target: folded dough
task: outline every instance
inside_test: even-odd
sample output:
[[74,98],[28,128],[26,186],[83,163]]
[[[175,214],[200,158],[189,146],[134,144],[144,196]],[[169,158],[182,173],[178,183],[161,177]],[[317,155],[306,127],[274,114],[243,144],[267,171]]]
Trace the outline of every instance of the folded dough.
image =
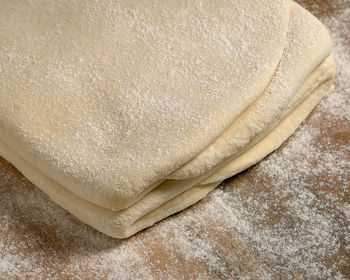
[[50,198],[84,222],[113,237],[125,238],[158,221],[197,202],[224,180],[252,165],[278,147],[299,125],[327,91],[334,77],[334,62],[331,55],[331,41],[326,30],[313,16],[293,2],[285,0],[183,1],[147,0],[134,2],[126,1],[42,1],[19,3],[9,0],[0,2],[0,155],[12,163],[31,181],[51,197]]

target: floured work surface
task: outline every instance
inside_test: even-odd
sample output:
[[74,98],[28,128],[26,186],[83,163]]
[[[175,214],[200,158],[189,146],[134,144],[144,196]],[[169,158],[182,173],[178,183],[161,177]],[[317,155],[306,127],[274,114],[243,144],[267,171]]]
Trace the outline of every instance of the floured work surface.
[[[83,225],[51,202],[22,177],[4,160],[1,165],[2,183],[1,207],[2,237],[2,257],[1,268],[4,272],[5,278],[40,275],[46,278],[57,272],[58,277],[123,278],[143,277],[147,279],[169,277],[178,278],[185,275],[189,278],[237,278],[245,276],[284,276],[305,277],[346,275],[348,264],[347,250],[349,245],[347,224],[349,219],[348,188],[349,149],[347,145],[349,137],[346,133],[346,128],[349,123],[348,82],[346,78],[348,57],[345,30],[340,29],[347,17],[345,1],[331,4],[339,8],[338,13],[324,15],[324,22],[333,32],[335,47],[335,55],[338,60],[338,76],[336,91],[321,103],[304,125],[283,147],[256,166],[227,182],[197,205],[125,241],[115,241]],[[331,13],[330,7],[322,8]],[[311,10],[318,7],[311,4]]]

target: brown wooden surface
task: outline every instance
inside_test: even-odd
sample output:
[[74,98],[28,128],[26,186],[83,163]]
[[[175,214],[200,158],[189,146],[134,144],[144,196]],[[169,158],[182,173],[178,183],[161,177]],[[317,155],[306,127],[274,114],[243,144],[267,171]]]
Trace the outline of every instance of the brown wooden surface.
[[345,66],[343,59],[350,57],[350,1],[342,0],[301,0],[297,1],[311,11],[329,27],[335,40],[335,52],[339,63],[335,94],[327,98],[317,107],[298,131],[280,148],[261,163],[230,179],[206,198],[192,207],[126,240],[115,240],[93,230],[53,203],[45,195],[29,182],[10,164],[0,158],[0,279],[7,279],[311,279],[350,279],[350,177],[349,173],[350,163],[350,121],[344,112],[349,106],[349,66]]

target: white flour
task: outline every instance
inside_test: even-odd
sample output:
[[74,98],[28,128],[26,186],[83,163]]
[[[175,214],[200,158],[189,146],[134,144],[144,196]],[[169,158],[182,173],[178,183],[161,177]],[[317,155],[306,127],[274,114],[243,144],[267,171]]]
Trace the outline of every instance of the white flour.
[[[349,277],[350,257],[350,207],[349,203],[350,189],[350,147],[347,141],[336,141],[335,136],[350,134],[343,129],[350,126],[350,53],[349,44],[350,12],[347,1],[337,0],[334,5],[343,9],[333,15],[322,19],[331,31],[337,63],[337,80],[332,94],[323,100],[305,124],[280,149],[246,172],[232,179],[214,191],[201,202],[193,207],[165,220],[127,240],[119,241],[108,237],[83,224],[52,202],[40,191],[25,180],[8,164],[0,162],[0,175],[4,183],[0,185],[0,279],[63,279],[67,278],[82,279],[216,279],[244,278],[253,275],[257,278],[269,278],[283,275],[286,279],[305,278],[311,279],[320,278],[345,279]],[[315,186],[313,182],[315,177],[319,178],[319,185]],[[16,188],[11,187],[16,182]]]

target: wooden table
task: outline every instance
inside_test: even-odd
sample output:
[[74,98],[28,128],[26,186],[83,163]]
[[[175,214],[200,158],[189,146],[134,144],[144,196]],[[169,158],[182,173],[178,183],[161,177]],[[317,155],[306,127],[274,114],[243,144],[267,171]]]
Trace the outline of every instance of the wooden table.
[[350,0],[303,0],[297,1],[311,11],[328,26],[334,39],[335,53],[338,63],[338,75],[334,92],[321,103],[292,137],[280,148],[260,163],[229,180],[196,205],[155,225],[126,240],[114,240],[83,224],[67,212],[54,204],[45,195],[29,182],[12,166],[0,158],[0,278],[5,279],[350,279],[350,147],[350,77],[348,77],[350,64]]

